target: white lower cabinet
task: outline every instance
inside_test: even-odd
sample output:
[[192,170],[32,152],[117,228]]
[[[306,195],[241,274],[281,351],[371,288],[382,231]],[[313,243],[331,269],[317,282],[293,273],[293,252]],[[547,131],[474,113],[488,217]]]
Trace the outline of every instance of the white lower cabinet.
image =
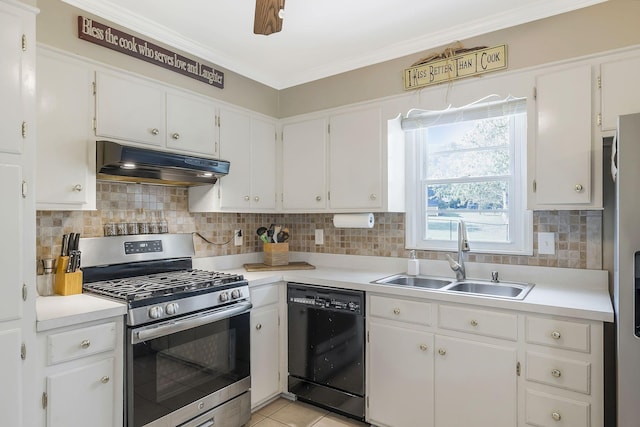
[[521,427],[593,427],[603,425],[603,388],[602,323],[540,315],[532,316],[516,311],[489,309],[485,307],[400,298],[369,294],[367,302],[367,421],[378,427],[458,427],[462,426]]
[[420,330],[408,329],[403,324],[396,325],[375,320],[369,320],[369,362],[367,367],[368,375],[368,421],[376,425],[395,427],[432,427],[434,423],[434,339],[433,334]]
[[280,312],[282,300],[280,294],[281,286],[276,284],[263,286],[251,289],[251,299],[253,306],[250,317],[251,338],[251,407],[255,408],[268,401],[281,393],[282,389],[280,382],[281,359],[280,361],[281,349]]
[[121,427],[123,423],[123,318],[119,317],[100,321],[37,333],[43,367],[43,389],[42,402],[46,427],[78,427],[90,425],[96,427]]
[[497,345],[437,335],[435,341],[435,426],[442,427],[477,426],[512,427],[517,425],[517,351],[514,345]]

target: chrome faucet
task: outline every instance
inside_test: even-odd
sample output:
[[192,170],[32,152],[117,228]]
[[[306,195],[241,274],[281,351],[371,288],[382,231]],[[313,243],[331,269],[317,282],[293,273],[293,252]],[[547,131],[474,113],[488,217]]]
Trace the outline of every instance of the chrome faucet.
[[456,280],[463,280],[466,278],[465,263],[466,253],[470,251],[467,235],[466,225],[463,220],[460,220],[458,224],[458,259],[457,263],[449,254],[446,255],[450,266],[452,270],[456,273]]

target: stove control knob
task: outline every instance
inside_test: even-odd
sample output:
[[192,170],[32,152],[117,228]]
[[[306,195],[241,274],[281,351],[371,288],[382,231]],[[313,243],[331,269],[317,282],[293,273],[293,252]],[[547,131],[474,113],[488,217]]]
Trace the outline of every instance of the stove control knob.
[[237,299],[241,297],[242,295],[242,293],[240,289],[233,289],[231,293],[231,298],[233,299]]
[[164,312],[163,308],[160,306],[154,306],[150,308],[148,313],[150,318],[154,319],[157,319],[163,316]]
[[165,308],[165,312],[169,315],[174,315],[178,313],[178,309],[179,307],[178,303],[168,303]]
[[229,300],[229,296],[228,292],[222,292],[219,297],[219,300],[222,302],[227,302]]

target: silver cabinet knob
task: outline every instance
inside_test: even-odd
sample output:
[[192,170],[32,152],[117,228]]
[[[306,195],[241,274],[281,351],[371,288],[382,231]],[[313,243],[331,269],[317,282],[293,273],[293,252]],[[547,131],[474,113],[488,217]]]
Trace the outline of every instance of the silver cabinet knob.
[[257,323],[255,327],[256,329],[257,330],[261,330],[262,326],[259,322],[258,325]]
[[583,186],[580,184],[576,184],[574,187],[575,191],[578,192],[582,192],[583,190]]
[[177,133],[173,133],[172,136],[172,137],[174,140],[178,140],[180,137],[179,133],[175,132]]
[[250,199],[250,196],[246,195],[245,197],[244,195],[244,200],[247,201],[251,200]]
[[551,415],[552,419],[555,421],[560,421],[562,418],[560,413],[554,411]]
[[80,346],[82,349],[86,349],[90,347],[91,344],[89,340],[83,340],[80,345]]
[[156,135],[160,133],[160,129],[156,128],[152,128],[154,129],[151,129],[151,133],[152,135]]
[[472,327],[476,327],[478,326],[478,322],[476,320],[472,320],[471,319],[470,324]]
[[400,309],[398,308],[394,308],[393,312],[395,315],[399,315],[400,313]]
[[322,197],[318,195],[315,197],[316,202],[317,200],[319,203],[322,199]]
[[426,351],[428,350],[428,346],[424,344],[420,344],[419,348],[420,348],[421,351]]
[[556,378],[558,378],[562,376],[561,371],[557,369],[553,369],[551,372],[551,375]]
[[259,196],[255,196],[254,199],[255,202],[259,202],[260,201],[260,197]]
[[73,186],[73,191],[78,192],[84,191],[83,190],[83,186],[81,184],[77,184]]
[[370,194],[369,198],[371,201],[375,201],[377,199],[377,195],[373,193],[371,194]]
[[442,348],[441,348],[439,349],[438,350],[438,354],[442,356],[446,355],[446,349]]
[[551,333],[551,336],[552,338],[557,340],[561,338],[561,333],[559,331],[555,330]]
[[103,384],[107,384],[110,380],[110,377],[108,376],[103,376],[100,380]]

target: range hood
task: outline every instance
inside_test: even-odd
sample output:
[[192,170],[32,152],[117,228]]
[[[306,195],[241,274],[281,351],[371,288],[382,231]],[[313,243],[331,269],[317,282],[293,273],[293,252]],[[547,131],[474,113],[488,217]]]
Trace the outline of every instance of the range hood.
[[96,141],[96,163],[97,179],[180,186],[190,186],[210,184],[214,184],[218,178],[228,174],[230,166],[228,161],[203,158],[124,145],[110,141]]

